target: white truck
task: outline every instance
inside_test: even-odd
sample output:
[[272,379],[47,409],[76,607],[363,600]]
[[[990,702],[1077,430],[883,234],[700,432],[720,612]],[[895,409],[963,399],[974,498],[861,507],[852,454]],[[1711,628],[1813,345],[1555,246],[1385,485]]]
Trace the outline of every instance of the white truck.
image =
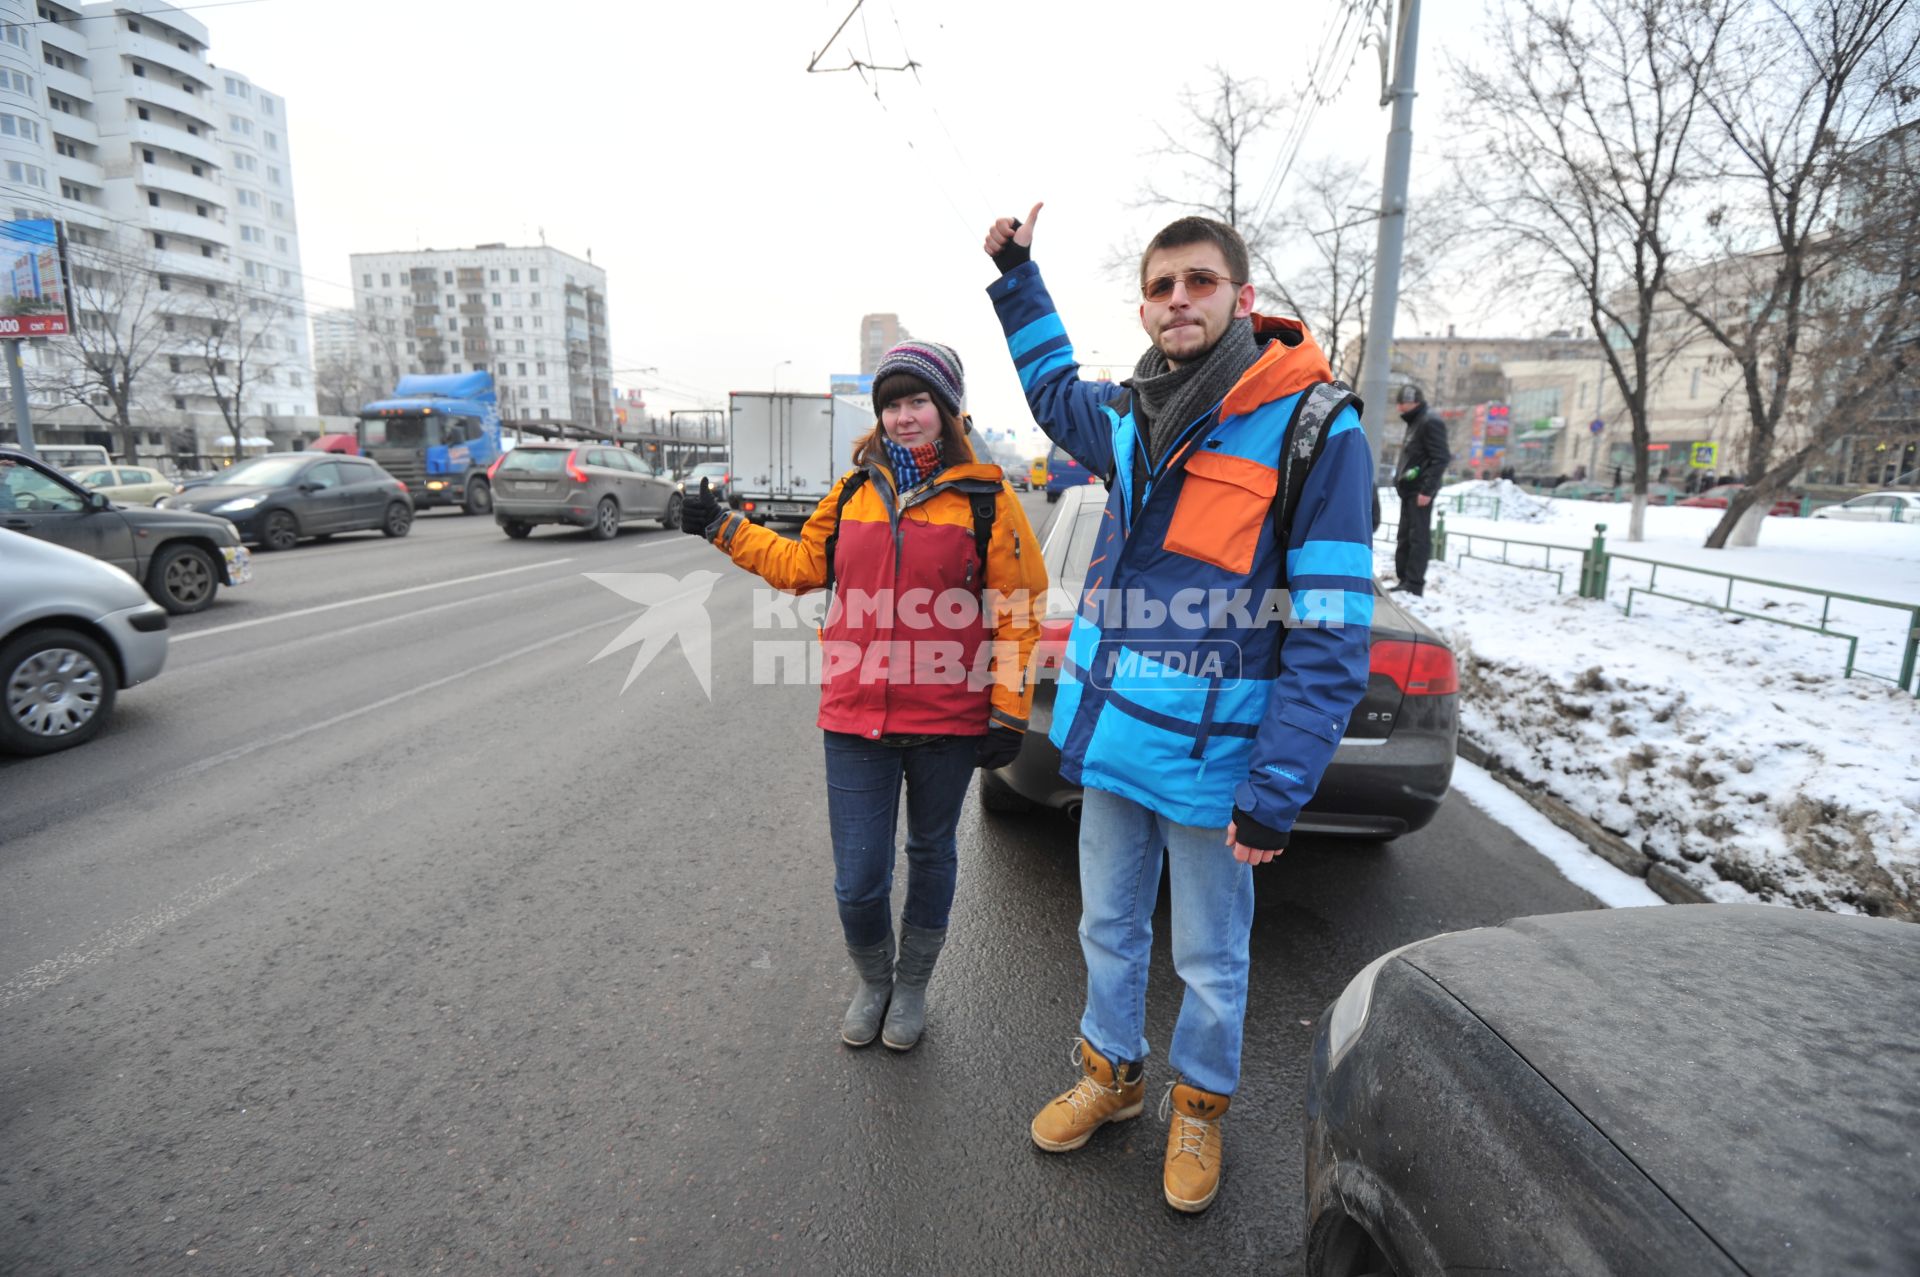
[[734,491],[739,499],[738,508],[757,524],[775,520],[804,521],[829,492],[837,478],[851,468],[853,445],[875,425],[872,411],[857,400],[829,395],[788,392],[735,392],[730,395],[729,425]]

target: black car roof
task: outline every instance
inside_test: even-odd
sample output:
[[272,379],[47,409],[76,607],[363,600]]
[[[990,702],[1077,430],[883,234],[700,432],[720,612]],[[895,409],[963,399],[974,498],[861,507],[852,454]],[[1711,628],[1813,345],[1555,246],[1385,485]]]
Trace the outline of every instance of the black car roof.
[[1599,911],[1523,919],[1414,946],[1399,958],[1434,979],[1508,1044],[1743,1267],[1755,1274],[1819,1271],[1920,1272],[1920,982],[1920,925],[1759,905],[1701,905]]

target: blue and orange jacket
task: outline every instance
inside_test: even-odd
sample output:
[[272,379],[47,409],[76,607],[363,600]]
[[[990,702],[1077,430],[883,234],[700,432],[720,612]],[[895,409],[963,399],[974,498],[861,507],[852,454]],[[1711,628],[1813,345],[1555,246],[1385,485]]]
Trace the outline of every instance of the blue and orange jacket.
[[[1039,633],[1046,579],[1044,560],[1023,510],[997,466],[969,462],[948,467],[900,500],[890,471],[878,462],[867,465],[867,478],[845,506],[834,542],[834,594],[822,631],[824,677],[818,724],[829,731],[876,737],[900,735],[984,735],[991,723],[1025,731],[1033,695],[1028,668]],[[828,538],[835,532],[835,513],[848,473],[820,502],[794,541],[733,513],[718,526],[712,541],[740,565],[779,589],[802,595],[826,586]],[[985,564],[978,560],[972,506],[974,494],[995,494],[995,516]],[[923,606],[945,595],[958,606]]]
[[[1327,424],[1323,450],[1308,472],[1283,546],[1272,516],[1285,429],[1309,387],[1332,379],[1325,358],[1299,322],[1255,316],[1255,338],[1268,342],[1259,358],[1222,401],[1183,428],[1157,466],[1150,463],[1129,390],[1081,380],[1070,342],[1035,263],[1028,261],[988,287],[1032,412],[1047,434],[1089,469],[1108,478],[1107,509],[1062,667],[1051,730],[1067,781],[1126,796],[1177,822],[1208,828],[1226,826],[1236,806],[1273,829],[1288,831],[1315,790],[1366,687],[1373,601],[1371,536],[1372,460],[1358,415],[1346,407]],[[1280,590],[1291,591],[1290,618],[1282,624],[1270,608]]]

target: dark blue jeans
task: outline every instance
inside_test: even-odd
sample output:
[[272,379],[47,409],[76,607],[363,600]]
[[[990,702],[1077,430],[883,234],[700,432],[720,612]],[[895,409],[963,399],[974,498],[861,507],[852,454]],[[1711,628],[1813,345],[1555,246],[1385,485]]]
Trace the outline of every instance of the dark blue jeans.
[[824,733],[829,815],[835,867],[834,890],[845,937],[850,945],[870,946],[890,935],[891,891],[895,854],[895,835],[902,782],[906,788],[908,881],[903,916],[907,923],[932,930],[946,927],[957,880],[956,827],[975,766],[976,737],[940,737],[921,744],[894,748],[852,734]]

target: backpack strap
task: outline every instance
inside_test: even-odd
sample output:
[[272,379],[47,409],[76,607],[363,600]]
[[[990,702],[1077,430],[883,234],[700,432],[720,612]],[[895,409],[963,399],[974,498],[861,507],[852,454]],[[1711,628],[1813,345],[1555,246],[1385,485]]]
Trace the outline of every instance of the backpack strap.
[[835,562],[839,529],[846,506],[869,477],[866,469],[860,468],[850,473],[843,483],[836,503],[834,525],[825,542],[826,570],[824,587],[830,606],[835,582]]
[[1312,465],[1324,449],[1328,434],[1327,427],[1340,412],[1350,406],[1359,412],[1362,402],[1346,382],[1335,380],[1315,384],[1301,394],[1283,436],[1280,463],[1281,478],[1277,486],[1272,515],[1275,527],[1276,549],[1280,557],[1284,585],[1286,552],[1291,542],[1291,523]]
[[985,590],[989,547],[997,509],[998,492],[970,494],[975,544],[980,571],[979,587]]

